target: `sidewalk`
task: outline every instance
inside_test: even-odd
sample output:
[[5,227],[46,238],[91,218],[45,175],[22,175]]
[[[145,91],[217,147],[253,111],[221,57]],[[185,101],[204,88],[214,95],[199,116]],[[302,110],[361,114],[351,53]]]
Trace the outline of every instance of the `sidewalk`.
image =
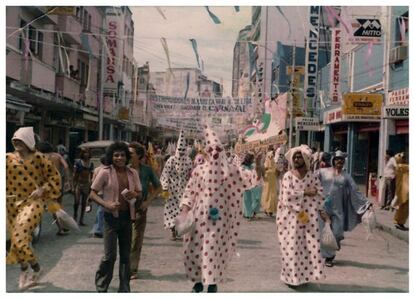
[[[409,241],[409,231],[402,231],[395,228],[394,222],[393,220],[395,211],[391,211],[381,210],[379,206],[377,206],[375,200],[374,203],[374,211],[376,216],[377,224],[377,228],[391,234],[392,235],[408,243]],[[409,219],[404,226],[409,227]]]

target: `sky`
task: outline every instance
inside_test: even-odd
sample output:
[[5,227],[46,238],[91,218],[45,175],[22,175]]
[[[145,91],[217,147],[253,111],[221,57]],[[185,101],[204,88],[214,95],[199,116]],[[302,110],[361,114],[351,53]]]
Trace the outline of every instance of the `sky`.
[[150,66],[150,71],[165,71],[168,65],[165,53],[159,38],[164,37],[168,45],[172,67],[197,67],[197,61],[190,40],[192,38],[197,41],[199,55],[204,62],[204,73],[208,78],[220,83],[222,78],[224,86],[224,96],[231,96],[231,87],[233,60],[233,50],[239,31],[251,23],[251,6],[240,6],[240,11],[236,12],[234,6],[209,6],[210,10],[221,20],[221,24],[215,24],[210,17],[204,6],[177,6],[159,7],[167,19],[164,19],[155,7],[145,6],[131,6],[135,30],[134,55],[140,66],[149,60]]

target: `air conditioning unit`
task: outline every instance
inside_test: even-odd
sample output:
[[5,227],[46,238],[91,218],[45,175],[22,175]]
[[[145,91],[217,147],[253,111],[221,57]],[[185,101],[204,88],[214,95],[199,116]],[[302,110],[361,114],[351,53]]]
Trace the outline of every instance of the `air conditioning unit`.
[[404,46],[399,46],[391,49],[389,59],[390,63],[398,63],[403,61],[408,58],[408,46],[406,45],[402,45]]

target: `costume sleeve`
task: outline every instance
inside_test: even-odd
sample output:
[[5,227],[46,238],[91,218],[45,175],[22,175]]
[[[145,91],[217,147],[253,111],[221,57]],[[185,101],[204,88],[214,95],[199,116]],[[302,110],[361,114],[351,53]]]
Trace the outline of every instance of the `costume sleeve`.
[[195,169],[192,173],[190,178],[184,191],[182,199],[180,201],[180,207],[181,209],[182,205],[186,205],[190,207],[191,209],[194,207],[194,203],[198,195],[201,190],[199,189],[197,185],[197,181],[200,176],[199,170]]
[[288,173],[286,173],[282,179],[279,198],[281,204],[284,206],[297,212],[301,212],[301,207],[304,196],[304,190],[299,191],[294,189],[293,180],[291,175],[288,171]]
[[319,173],[317,174],[313,174],[311,179],[311,185],[314,185],[316,189],[317,193],[312,199],[317,203],[318,209],[319,210],[325,209],[324,208],[324,200],[323,189],[319,176],[320,176]]
[[45,198],[52,200],[57,200],[61,195],[61,179],[60,175],[58,171],[51,161],[42,154],[40,160],[42,172],[43,180],[43,184],[39,185],[44,189],[45,193]]
[[371,204],[363,194],[359,191],[358,187],[353,179],[350,175],[346,174],[345,178],[347,182],[346,188],[347,186],[349,189],[350,194],[351,204],[356,213],[362,215],[360,214],[366,213],[365,212]]
[[170,174],[173,169],[173,157],[170,157],[167,161],[164,167],[160,178],[160,182],[163,190],[167,190],[168,192],[169,188]]

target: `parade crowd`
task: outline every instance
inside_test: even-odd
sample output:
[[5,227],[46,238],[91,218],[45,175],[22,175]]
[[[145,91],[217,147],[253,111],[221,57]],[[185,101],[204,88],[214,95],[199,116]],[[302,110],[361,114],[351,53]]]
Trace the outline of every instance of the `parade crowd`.
[[[67,149],[62,145],[55,149],[49,143],[37,141],[32,127],[22,127],[15,132],[12,141],[15,151],[6,154],[7,231],[10,242],[6,260],[8,264],[18,264],[21,269],[18,282],[19,289],[23,290],[37,285],[43,271],[32,245],[32,234],[41,221],[43,212],[50,212],[56,220],[57,236],[62,237],[71,233],[71,220],[84,227],[87,214],[95,209],[95,223],[90,233],[92,237],[103,238],[104,254],[95,274],[95,287],[98,292],[107,292],[113,276],[115,262],[119,253],[119,292],[130,292],[130,282],[139,278],[138,272],[147,219],[147,210],[155,199],[162,199],[164,203],[163,226],[169,231],[171,241],[182,241],[183,265],[188,279],[193,283],[192,292],[202,292],[206,286],[208,292],[217,292],[219,284],[226,281],[226,271],[236,250],[240,226],[258,218],[259,213],[264,212],[265,216],[275,219],[280,250],[281,267],[280,280],[292,289],[310,282],[323,282],[327,267],[335,266],[335,255],[340,251],[345,232],[350,232],[360,223],[375,216],[372,203],[361,193],[351,175],[344,170],[347,154],[339,150],[332,152],[318,152],[306,145],[290,148],[278,144],[236,154],[232,148],[225,148],[217,134],[208,127],[204,127],[204,140],[196,140],[190,145],[181,131],[177,142],[163,149],[152,144],[130,143],[115,141],[107,148],[98,165],[92,163],[89,149],[81,149],[77,159],[71,164],[66,155]],[[406,154],[387,151],[385,175],[385,199],[381,209],[395,210],[394,221],[397,229],[406,231],[405,223],[408,217],[408,162]],[[63,210],[62,197],[65,192],[73,193],[73,212]],[[97,208],[92,208],[93,202],[97,204]]]

